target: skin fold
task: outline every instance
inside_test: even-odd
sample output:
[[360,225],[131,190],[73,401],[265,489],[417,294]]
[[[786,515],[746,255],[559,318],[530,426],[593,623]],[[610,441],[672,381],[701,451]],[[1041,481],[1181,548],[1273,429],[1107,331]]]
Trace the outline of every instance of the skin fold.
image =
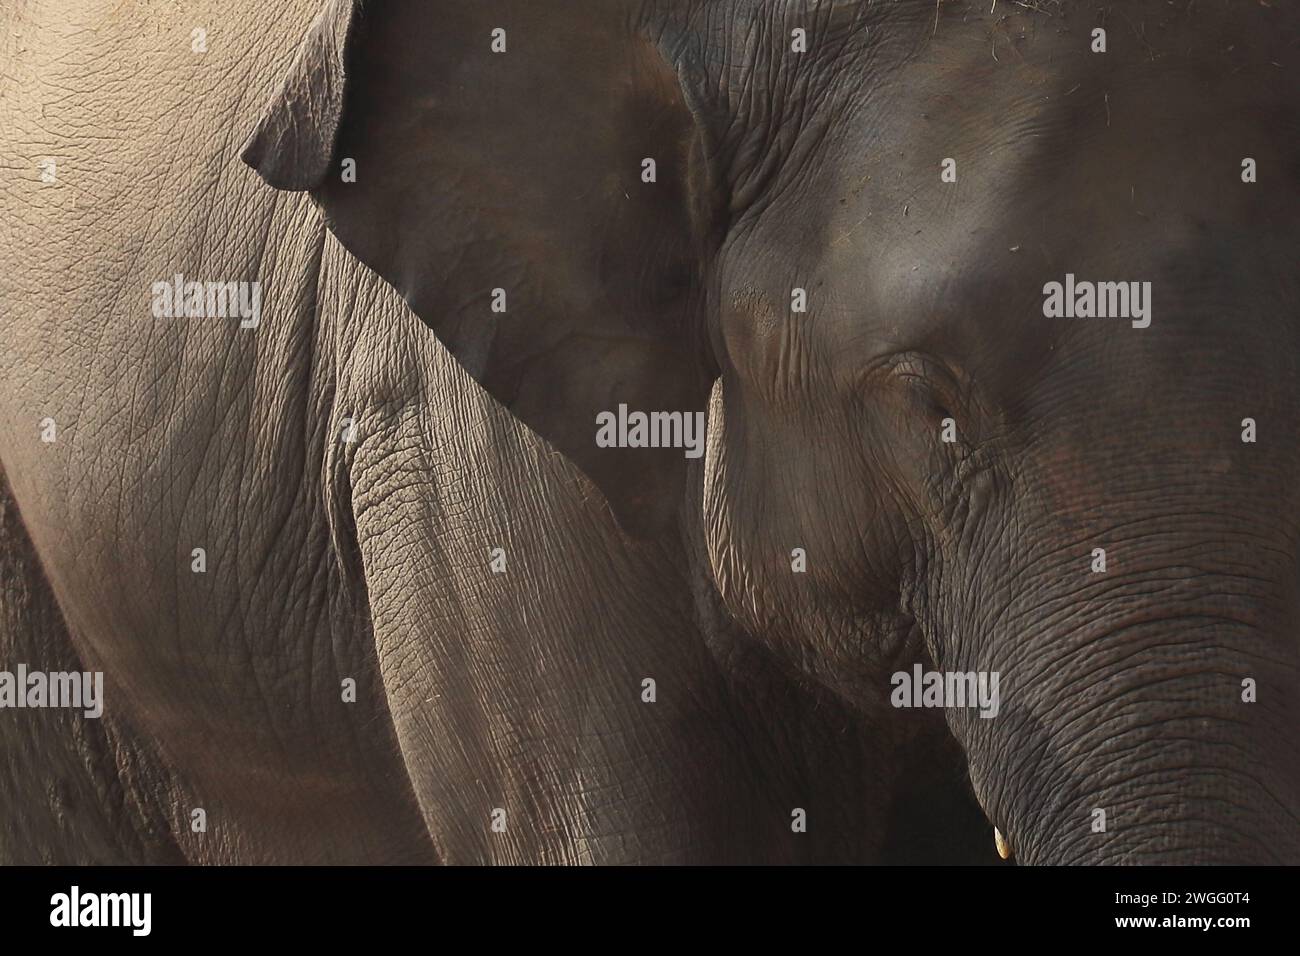
[[[1105,13],[1092,3],[765,2],[347,2],[173,6],[100,2],[53,13],[27,3],[0,10],[0,167],[0,467],[0,664],[104,670],[108,702],[102,722],[51,711],[0,711],[0,860],[7,862],[996,862],[992,825],[1020,863],[1300,862],[1300,530],[1296,144],[1294,11],[1139,2]],[[708,414],[707,453],[597,446],[596,414],[619,406]],[[1045,317],[1041,290],[1066,275],[1153,283],[1153,322]],[[174,276],[262,283],[261,323],[150,315],[150,285]],[[912,668],[999,673],[999,713],[891,707],[891,675]],[[40,181],[41,157],[58,159],[56,182]],[[1242,157],[1256,159],[1260,181],[1242,183]],[[1090,52],[1093,27],[1107,29],[1107,53]]]

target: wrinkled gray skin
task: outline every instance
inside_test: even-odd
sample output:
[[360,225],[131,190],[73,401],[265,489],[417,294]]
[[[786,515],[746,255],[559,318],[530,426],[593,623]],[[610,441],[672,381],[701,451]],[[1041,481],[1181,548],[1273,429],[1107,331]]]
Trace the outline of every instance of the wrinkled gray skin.
[[[1294,11],[1132,4],[1108,17],[1109,53],[1088,52],[1092,4],[1043,4],[1041,9],[899,3],[372,2],[362,17],[330,1],[295,55],[312,4],[179,14],[167,4],[0,13],[4,128],[19,130],[0,190],[0,320],[9,349],[0,360],[0,455],[13,496],[4,511],[2,661],[75,661],[107,671],[110,711],[99,724],[57,713],[3,712],[0,856],[12,860],[987,860],[992,819],[1022,862],[1300,862],[1298,448],[1296,107],[1283,92],[1297,64]],[[594,413],[618,406],[709,410],[708,457],[594,446]],[[150,317],[148,287],[171,274],[264,282],[263,326]],[[889,708],[889,673],[912,665],[1001,673],[1000,716]],[[1040,289],[1065,275],[1154,282],[1154,323],[1043,318]],[[37,161],[59,158],[59,184],[40,183]],[[809,29],[810,53],[786,53],[795,26]],[[210,52],[190,53],[190,29],[208,26]],[[356,675],[359,703],[340,704],[339,680]],[[509,574],[489,573],[490,548],[507,550]],[[53,446],[36,440],[44,416],[61,425]],[[1260,183],[1240,182],[1242,156],[1258,160]],[[495,26],[508,28],[508,54],[487,50]],[[791,288],[809,290],[808,313],[790,313]],[[494,287],[511,294],[506,316],[487,308]],[[208,809],[209,833],[189,832],[194,806]],[[789,832],[793,807],[808,809],[808,833]],[[188,570],[196,546],[210,553],[206,576]],[[640,702],[641,678],[657,679],[659,702]],[[791,549],[807,549],[808,573],[790,573]],[[345,417],[360,422],[356,443],[337,441]],[[491,808],[507,808],[507,832],[489,831]],[[1240,442],[1242,418],[1259,422],[1259,442]],[[960,181],[941,183],[938,164],[951,155]],[[639,180],[645,156],[657,157],[658,183]],[[1107,548],[1107,573],[1090,572],[1092,548]],[[942,419],[956,420],[959,442],[939,442]]]
[[[415,862],[988,860],[992,845],[941,720],[878,730],[825,690],[798,682],[756,645],[742,645],[723,668],[708,647],[731,632],[703,572],[704,550],[625,538],[584,475],[478,388],[393,291],[329,236],[309,197],[276,193],[239,159],[240,146],[284,79],[317,2],[280,3],[4,5],[0,19],[0,457],[8,483],[0,509],[0,668],[104,669],[108,706],[99,722],[65,710],[0,710],[0,862]],[[196,279],[261,280],[266,294],[257,330],[223,319],[153,319],[149,286],[178,272]],[[506,549],[507,575],[488,573],[491,548]],[[808,810],[809,832],[791,833],[792,808]],[[191,573],[192,548],[207,548],[207,574]],[[342,678],[358,680],[357,703],[341,703]],[[41,183],[39,161],[57,159],[57,182]],[[190,51],[195,26],[207,29],[208,53]],[[641,703],[643,678],[657,680],[657,703]],[[53,445],[38,441],[44,417],[59,428]],[[206,809],[208,832],[191,832],[193,808]],[[357,420],[356,442],[339,443],[345,417]],[[490,832],[495,807],[507,809],[506,833]]]

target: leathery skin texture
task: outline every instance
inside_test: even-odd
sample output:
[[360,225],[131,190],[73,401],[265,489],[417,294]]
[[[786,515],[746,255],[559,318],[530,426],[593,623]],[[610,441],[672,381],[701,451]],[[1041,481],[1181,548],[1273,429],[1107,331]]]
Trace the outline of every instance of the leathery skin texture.
[[0,863],[1045,863],[1300,863],[1300,189],[1299,12],[1287,4],[777,0],[288,0],[284,3],[70,0],[0,9]]

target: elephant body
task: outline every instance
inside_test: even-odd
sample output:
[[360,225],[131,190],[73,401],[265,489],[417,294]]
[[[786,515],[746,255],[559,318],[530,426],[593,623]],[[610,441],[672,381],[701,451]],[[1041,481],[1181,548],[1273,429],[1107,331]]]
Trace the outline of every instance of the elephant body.
[[[734,681],[710,654],[694,607],[692,569],[683,548],[626,540],[584,478],[474,384],[385,284],[338,245],[307,198],[276,195],[238,161],[238,147],[288,67],[315,6],[304,1],[283,6],[76,3],[56,10],[20,5],[3,12],[5,180],[0,188],[3,460],[7,483],[0,664],[105,672],[107,705],[102,721],[56,710],[3,710],[0,857],[7,862],[609,862],[871,860],[889,852],[874,777],[886,756],[854,714],[762,660]],[[178,275],[200,281],[260,281],[262,317],[254,329],[233,318],[155,318],[150,289]],[[790,831],[795,806],[823,821],[809,836]],[[57,162],[54,183],[40,180],[45,156]],[[656,681],[656,703],[642,701],[644,679]],[[507,811],[504,833],[492,830],[495,809]],[[205,30],[206,53],[194,52],[194,29]],[[55,422],[55,441],[41,441],[44,419]],[[355,702],[344,702],[344,679],[356,681]],[[204,549],[205,572],[194,572],[194,548]]]
[[[119,4],[104,1],[0,11],[0,124],[7,132],[0,189],[0,460],[5,474],[0,663],[105,672],[106,716],[0,710],[0,858],[8,862],[994,862],[991,822],[1024,862],[1295,861],[1299,852],[1296,437],[1300,430],[1294,271],[1296,110],[1265,82],[1297,65],[1291,11],[1176,11],[1145,1],[1107,21],[1109,52],[1091,51],[1092,3],[1003,11],[957,4],[724,0],[435,3]],[[1150,323],[1047,316],[1041,290],[1064,277],[1152,282]],[[890,707],[891,674],[916,668],[1001,675],[997,717],[949,707]],[[620,408],[709,415],[707,454],[598,443],[598,416]],[[257,324],[156,308],[155,286],[179,281],[257,283]],[[1268,443],[1238,440],[1243,417],[1267,422]],[[1238,176],[1243,155],[1274,177],[1249,186]],[[1094,545],[1109,550],[1108,571],[1088,568]]]

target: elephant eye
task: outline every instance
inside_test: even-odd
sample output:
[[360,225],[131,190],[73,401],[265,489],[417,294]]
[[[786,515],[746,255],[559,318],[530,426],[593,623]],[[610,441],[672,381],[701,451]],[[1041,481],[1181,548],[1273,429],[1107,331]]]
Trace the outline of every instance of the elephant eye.
[[965,403],[955,374],[950,371],[943,362],[919,352],[905,352],[891,356],[887,362],[888,374],[912,393],[914,399],[936,423],[950,418],[960,426],[965,416]]

